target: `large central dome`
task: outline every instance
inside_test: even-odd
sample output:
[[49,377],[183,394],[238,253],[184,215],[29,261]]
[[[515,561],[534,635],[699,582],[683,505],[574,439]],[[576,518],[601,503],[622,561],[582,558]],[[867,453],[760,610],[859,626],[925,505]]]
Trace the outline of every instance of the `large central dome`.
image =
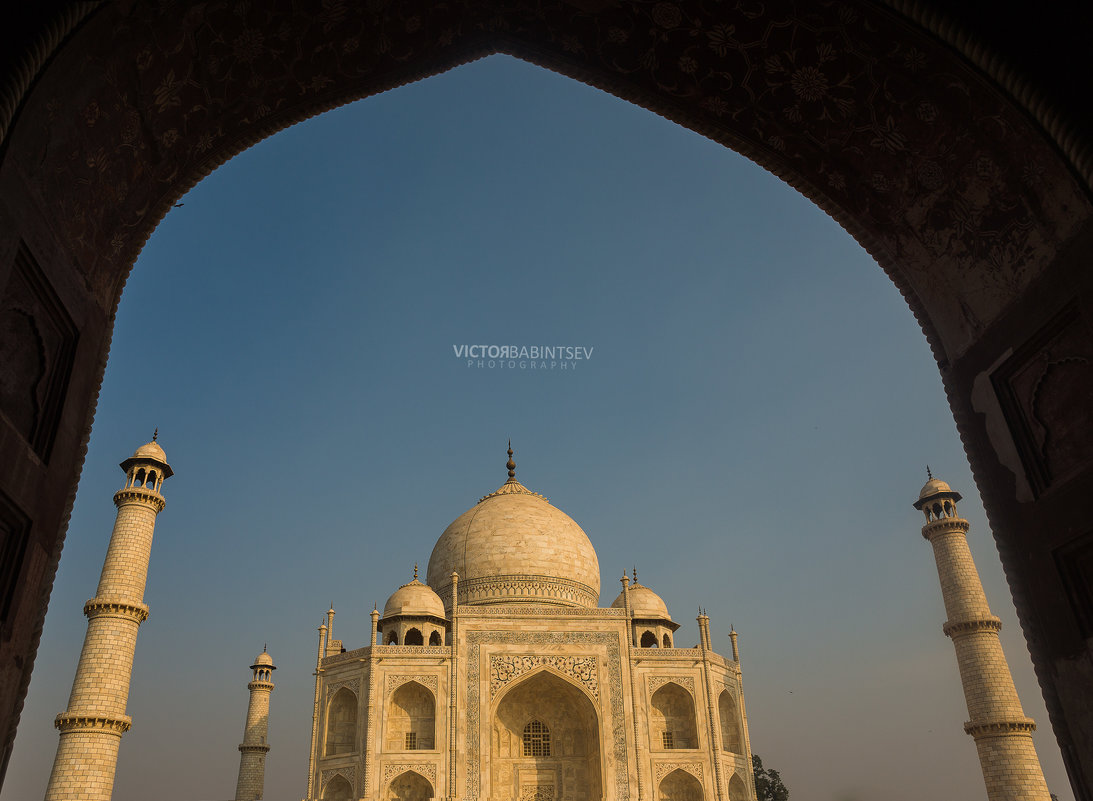
[[450,604],[452,571],[458,573],[459,604],[528,603],[589,607],[598,606],[600,578],[597,556],[587,536],[577,523],[538,494],[531,491],[515,479],[510,449],[509,480],[451,523],[437,541],[429,561],[427,579],[446,604]]

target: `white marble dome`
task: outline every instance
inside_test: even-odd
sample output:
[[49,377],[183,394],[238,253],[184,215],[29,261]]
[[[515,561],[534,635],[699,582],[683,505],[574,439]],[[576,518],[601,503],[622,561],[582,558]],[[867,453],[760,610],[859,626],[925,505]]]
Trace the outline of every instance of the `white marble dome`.
[[164,451],[160,445],[154,440],[139,447],[134,453],[132,458],[146,458],[155,460],[166,463],[166,456]]
[[513,603],[517,602],[571,606],[596,607],[599,599],[600,572],[596,553],[584,530],[566,514],[553,506],[542,496],[527,489],[510,474],[509,480],[495,492],[486,496],[448,526],[436,543],[429,561],[427,580],[445,598],[450,598],[451,573],[458,573],[459,604]]
[[395,616],[429,616],[441,618],[445,617],[444,605],[437,593],[428,586],[420,582],[416,577],[410,582],[403,585],[390,596],[385,605],[383,613],[384,618]]
[[940,493],[944,493],[952,492],[950,485],[939,479],[931,477],[922,488],[920,491],[919,498],[922,499]]
[[[666,604],[657,593],[644,585],[636,582],[630,586],[628,590],[634,618],[671,620]],[[612,604],[613,608],[625,608],[625,596],[621,592]]]

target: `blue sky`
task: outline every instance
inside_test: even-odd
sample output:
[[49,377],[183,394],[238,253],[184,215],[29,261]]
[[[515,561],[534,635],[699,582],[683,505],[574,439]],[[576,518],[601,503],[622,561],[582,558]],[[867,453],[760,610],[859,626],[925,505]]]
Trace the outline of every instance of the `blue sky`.
[[[603,606],[616,596],[624,567],[666,598],[682,646],[697,643],[696,608],[708,609],[715,647],[727,654],[730,622],[738,630],[753,751],[782,773],[795,801],[982,797],[983,787],[973,743],[960,728],[967,717],[930,548],[912,506],[929,465],[967,497],[960,510],[973,523],[969,538],[1027,714],[1038,720],[1037,745],[1051,791],[1069,801],[1070,792],[991,538],[927,343],[892,282],[851,238],[809,201],[744,158],[635,106],[522,62],[499,55],[326,114],[283,132],[231,160],[180,200],[147,244],[124,291],[85,468],[3,799],[41,797],[56,748],[52,717],[64,709],[84,632],[83,602],[93,594],[112,525],[120,462],[157,428],[176,475],[166,483],[145,600],[153,612],[141,631],[114,799],[227,799],[234,791],[251,661],[266,642],[276,662],[266,799],[296,801],[305,794],[316,628],[332,600],[347,648],[365,644],[371,609],[407,580],[449,522],[504,480],[505,440],[513,439],[519,478],[581,523],[600,555]],[[566,370],[477,368],[452,353],[457,344],[571,345],[592,348],[592,358]]]

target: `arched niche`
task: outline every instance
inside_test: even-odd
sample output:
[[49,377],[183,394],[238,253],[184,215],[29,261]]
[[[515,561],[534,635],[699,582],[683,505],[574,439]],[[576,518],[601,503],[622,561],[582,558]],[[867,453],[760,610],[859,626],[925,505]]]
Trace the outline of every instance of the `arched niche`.
[[383,797],[385,801],[426,801],[433,798],[434,792],[431,783],[423,776],[415,771],[407,771],[393,778],[388,785]]
[[668,682],[653,693],[650,705],[650,729],[651,745],[654,750],[692,749],[699,747],[694,699],[687,690],[675,682]]
[[357,751],[356,744],[358,700],[353,691],[343,687],[337,691],[331,699],[327,709],[325,746],[324,755],[329,756]]
[[548,670],[541,670],[509,687],[496,705],[491,724],[490,769],[491,796],[502,798],[523,798],[545,793],[556,799],[566,798],[575,801],[600,801],[603,792],[599,716],[590,698],[576,685]]
[[681,769],[676,769],[664,776],[658,787],[658,801],[704,801],[703,789],[701,783],[690,773]]
[[401,685],[391,694],[387,707],[385,734],[385,750],[392,751],[433,750],[435,746],[435,729],[436,703],[433,693],[423,685],[414,680]]
[[734,774],[730,779],[728,785],[728,801],[750,801],[746,785],[739,774]]
[[722,750],[733,753],[743,754],[743,739],[741,735],[742,729],[739,712],[735,699],[728,690],[723,690],[719,696],[718,706],[722,743]]
[[347,779],[340,774],[336,774],[327,783],[323,790],[322,797],[322,801],[354,801],[354,795],[352,787]]

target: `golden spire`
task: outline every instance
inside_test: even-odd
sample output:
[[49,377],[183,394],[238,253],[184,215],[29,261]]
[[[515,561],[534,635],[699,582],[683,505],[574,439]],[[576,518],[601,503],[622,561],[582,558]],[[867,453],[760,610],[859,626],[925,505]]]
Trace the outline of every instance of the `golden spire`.
[[416,562],[414,565],[414,569],[413,580],[416,581],[418,580],[418,565]]
[[511,438],[508,443],[508,448],[507,453],[509,458],[506,464],[509,481],[515,480],[515,471],[516,465],[512,458],[514,453],[513,449],[511,447]]

